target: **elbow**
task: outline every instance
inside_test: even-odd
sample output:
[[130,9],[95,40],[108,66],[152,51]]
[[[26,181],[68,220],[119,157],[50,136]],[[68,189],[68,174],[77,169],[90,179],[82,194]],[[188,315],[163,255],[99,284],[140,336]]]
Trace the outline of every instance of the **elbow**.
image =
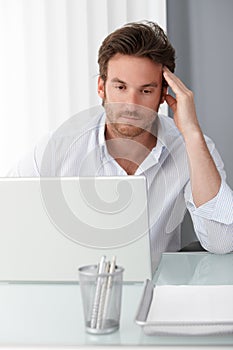
[[204,246],[203,244],[204,249],[205,249],[209,252],[215,254],[224,255],[222,254],[227,254],[233,252],[233,242],[229,245],[224,244],[216,246],[211,245],[209,246]]

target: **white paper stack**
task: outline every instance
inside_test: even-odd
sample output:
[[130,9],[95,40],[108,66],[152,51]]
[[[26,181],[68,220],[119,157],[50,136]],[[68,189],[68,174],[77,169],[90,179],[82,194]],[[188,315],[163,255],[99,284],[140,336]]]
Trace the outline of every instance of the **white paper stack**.
[[153,295],[146,321],[144,325],[144,331],[148,334],[204,334],[202,335],[214,334],[233,333],[233,285],[210,285],[206,286],[202,285],[166,285],[164,286],[155,286]]

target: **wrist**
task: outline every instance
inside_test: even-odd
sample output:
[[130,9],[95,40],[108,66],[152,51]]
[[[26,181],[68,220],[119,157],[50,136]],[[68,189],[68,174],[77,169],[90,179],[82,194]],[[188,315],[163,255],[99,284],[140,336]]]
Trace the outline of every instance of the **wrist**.
[[204,140],[204,136],[200,127],[198,126],[194,126],[196,127],[189,128],[183,131],[183,133],[182,133],[185,143],[194,142],[199,142]]

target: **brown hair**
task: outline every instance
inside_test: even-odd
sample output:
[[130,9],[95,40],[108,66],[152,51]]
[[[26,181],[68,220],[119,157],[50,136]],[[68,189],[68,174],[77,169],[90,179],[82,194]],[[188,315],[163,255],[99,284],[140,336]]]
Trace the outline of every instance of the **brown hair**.
[[[128,55],[133,55],[139,57],[147,57],[157,63],[161,63],[163,66],[167,66],[173,73],[175,68],[175,51],[162,28],[157,23],[147,21],[145,22],[139,22],[129,23],[109,34],[104,40],[99,50],[98,59],[100,77],[106,82],[108,64],[109,60],[117,53]],[[163,85],[167,86],[165,79],[163,79]]]

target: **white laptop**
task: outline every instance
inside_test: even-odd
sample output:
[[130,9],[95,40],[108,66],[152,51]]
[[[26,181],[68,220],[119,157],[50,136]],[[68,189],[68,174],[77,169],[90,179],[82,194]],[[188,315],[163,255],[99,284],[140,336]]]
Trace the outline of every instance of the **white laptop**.
[[120,176],[115,177],[45,178],[0,178],[0,281],[78,281],[78,268],[84,265],[97,264],[103,254],[109,261],[114,254],[117,260],[117,264],[125,268],[124,275],[124,281],[143,281],[147,278],[152,279],[150,242],[148,224],[146,179],[142,176]]

